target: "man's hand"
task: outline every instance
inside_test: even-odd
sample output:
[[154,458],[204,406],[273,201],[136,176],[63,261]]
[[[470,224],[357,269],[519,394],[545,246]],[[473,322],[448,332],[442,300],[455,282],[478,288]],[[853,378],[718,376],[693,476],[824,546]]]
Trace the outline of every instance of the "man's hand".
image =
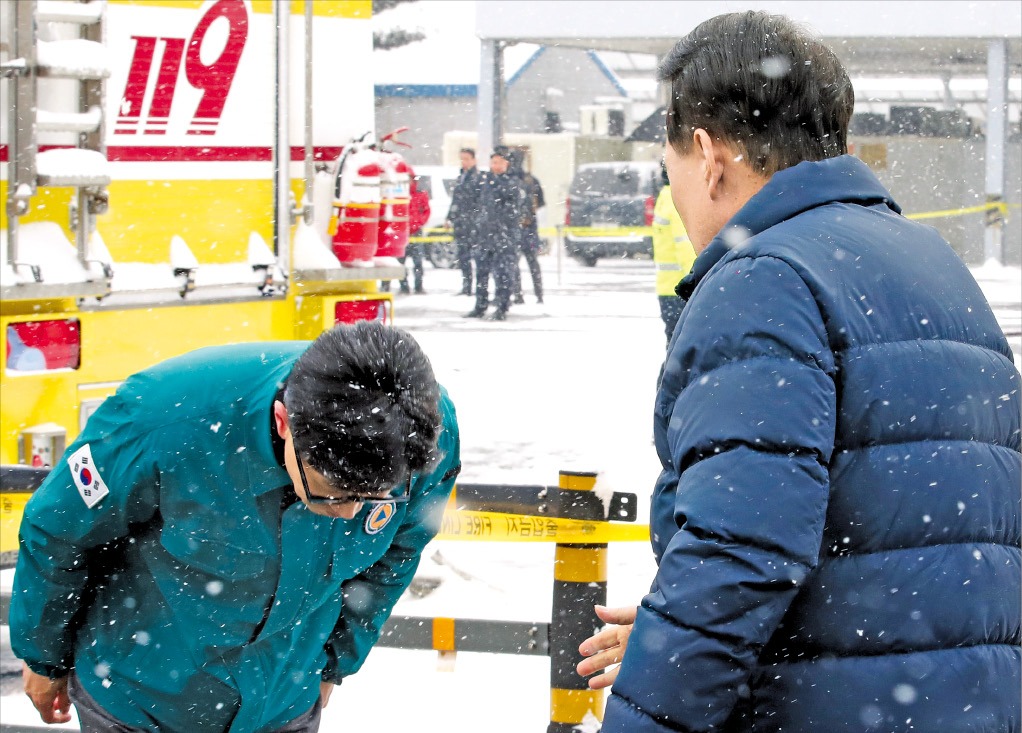
[[25,692],[39,713],[43,722],[49,724],[69,722],[72,718],[69,712],[71,702],[67,692],[68,678],[64,677],[53,679],[38,674],[32,671],[27,665],[23,665],[23,680]]
[[[605,670],[612,665],[618,665],[622,660],[637,613],[637,607],[607,608],[596,604],[595,610],[598,617],[607,624],[614,624],[585,640],[579,647],[579,652],[586,658],[576,666],[577,674],[585,677],[601,670]],[[617,676],[619,667],[614,668],[588,680],[589,688],[596,690],[606,688],[613,684]]]
[[321,707],[326,708],[330,697],[335,687],[335,685],[331,682],[321,681],[320,688],[320,693]]

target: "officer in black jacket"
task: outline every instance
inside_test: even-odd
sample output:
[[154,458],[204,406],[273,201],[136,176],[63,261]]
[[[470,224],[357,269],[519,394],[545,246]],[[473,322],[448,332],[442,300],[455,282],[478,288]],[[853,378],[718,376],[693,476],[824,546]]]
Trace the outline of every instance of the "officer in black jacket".
[[518,178],[526,197],[525,214],[521,223],[522,230],[519,251],[512,273],[513,304],[521,304],[525,303],[522,291],[522,281],[520,267],[520,259],[523,254],[529,267],[537,303],[543,304],[543,293],[542,274],[538,259],[541,243],[538,233],[537,211],[546,205],[542,187],[538,179],[524,169],[524,156],[521,150],[512,150],[511,157],[510,174]]
[[461,171],[451,194],[451,204],[446,220],[448,226],[452,226],[457,249],[457,261],[463,277],[462,289],[459,295],[472,295],[473,268],[472,264],[473,252],[478,245],[478,225],[480,216],[479,203],[479,182],[481,174],[476,167],[475,149],[469,148],[462,148],[459,153],[461,165]]
[[521,223],[526,211],[526,194],[519,180],[508,173],[509,163],[509,149],[501,144],[495,148],[490,160],[490,171],[481,175],[479,190],[481,210],[478,253],[476,257],[476,306],[466,317],[482,318],[488,307],[488,280],[492,272],[495,285],[495,310],[489,319],[499,321],[504,321],[511,302],[512,280],[522,233]]

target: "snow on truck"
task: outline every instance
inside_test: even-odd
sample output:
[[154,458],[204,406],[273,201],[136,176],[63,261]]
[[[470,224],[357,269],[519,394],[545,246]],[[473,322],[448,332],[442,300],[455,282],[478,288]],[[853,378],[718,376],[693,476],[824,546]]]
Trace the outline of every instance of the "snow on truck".
[[[5,200],[0,242],[0,464],[52,465],[95,409],[129,374],[172,356],[206,345],[259,340],[312,338],[335,323],[392,316],[390,294],[377,292],[377,281],[402,277],[403,271],[392,258],[345,261],[339,241],[335,177],[326,172],[351,140],[373,138],[373,85],[367,70],[372,49],[371,0],[317,0],[313,3],[260,0],[23,0],[0,3],[3,128],[0,140],[0,196]],[[3,493],[1,551],[16,550],[17,524],[26,495]]]

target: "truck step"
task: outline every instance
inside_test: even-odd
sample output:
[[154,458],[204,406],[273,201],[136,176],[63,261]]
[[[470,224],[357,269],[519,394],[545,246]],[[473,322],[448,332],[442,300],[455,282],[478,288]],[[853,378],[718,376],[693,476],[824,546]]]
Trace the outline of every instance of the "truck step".
[[102,19],[106,4],[104,0],[95,0],[91,2],[84,3],[67,0],[40,0],[37,6],[36,16],[37,22],[62,22],[75,23],[83,25],[90,25],[98,22]]
[[39,77],[78,79],[82,80],[106,78],[110,76],[109,50],[101,43],[82,39],[70,39],[57,41],[39,41],[37,48],[37,69]]
[[104,186],[110,183],[109,165],[105,156],[98,151],[74,148],[58,148],[39,153],[36,160],[37,178],[38,186]]
[[85,133],[96,131],[100,127],[102,120],[102,110],[97,106],[92,106],[87,112],[73,113],[58,113],[41,109],[37,110],[37,126],[40,131],[65,131]]

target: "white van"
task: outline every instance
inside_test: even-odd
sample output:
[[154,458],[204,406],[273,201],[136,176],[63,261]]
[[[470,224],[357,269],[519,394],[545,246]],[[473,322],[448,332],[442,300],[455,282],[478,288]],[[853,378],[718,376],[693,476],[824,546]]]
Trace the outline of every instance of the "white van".
[[[451,195],[461,170],[456,166],[431,166],[427,165],[417,166],[413,165],[418,189],[426,191],[430,199],[430,215],[422,235],[429,236],[451,235],[451,231],[442,229],[451,204]],[[452,238],[450,241],[428,242],[425,250],[427,259],[437,268],[454,268],[457,264],[456,247]]]

